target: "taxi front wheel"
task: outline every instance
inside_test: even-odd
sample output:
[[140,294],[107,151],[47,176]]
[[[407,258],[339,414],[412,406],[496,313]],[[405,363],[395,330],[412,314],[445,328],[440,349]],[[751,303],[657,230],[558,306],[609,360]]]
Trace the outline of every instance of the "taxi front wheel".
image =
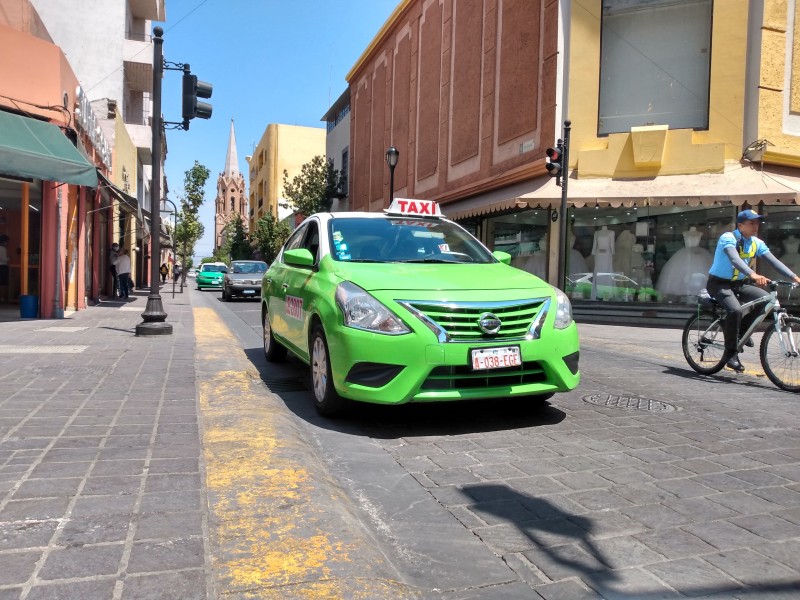
[[345,400],[338,395],[333,384],[327,341],[321,325],[315,325],[310,336],[310,364],[315,407],[320,415],[328,417],[333,417],[341,414],[346,407]]

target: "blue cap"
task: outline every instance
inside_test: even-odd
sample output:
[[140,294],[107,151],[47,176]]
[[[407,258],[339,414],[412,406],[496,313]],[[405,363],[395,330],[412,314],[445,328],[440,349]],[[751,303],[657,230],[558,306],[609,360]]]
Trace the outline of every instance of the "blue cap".
[[762,220],[765,218],[751,209],[747,209],[738,213],[737,218],[737,223],[741,223],[746,221],[755,220]]

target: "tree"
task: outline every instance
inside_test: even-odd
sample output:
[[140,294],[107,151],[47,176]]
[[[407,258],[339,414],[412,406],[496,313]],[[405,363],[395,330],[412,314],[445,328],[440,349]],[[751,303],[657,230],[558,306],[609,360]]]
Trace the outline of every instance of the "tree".
[[215,250],[215,256],[218,256],[222,261],[227,263],[231,260],[248,260],[252,258],[253,250],[251,246],[249,237],[244,225],[243,219],[238,213],[234,213],[223,228],[222,235],[224,242],[222,246]]
[[333,202],[337,196],[340,185],[340,172],[333,167],[333,162],[322,156],[317,155],[312,160],[301,167],[301,173],[289,181],[288,170],[283,172],[284,195],[289,202],[281,203],[282,208],[290,208],[297,213],[307,216],[317,212],[329,212]]
[[291,228],[287,223],[278,220],[270,211],[259,218],[256,224],[256,228],[252,236],[254,242],[257,250],[261,255],[261,259],[268,263],[273,262],[283,244],[291,233]]
[[193,167],[185,172],[184,187],[184,193],[180,196],[181,208],[175,233],[176,253],[183,268],[182,277],[182,283],[185,282],[189,262],[194,253],[195,244],[203,236],[204,226],[198,221],[198,211],[204,200],[204,186],[210,175],[210,170],[195,160]]

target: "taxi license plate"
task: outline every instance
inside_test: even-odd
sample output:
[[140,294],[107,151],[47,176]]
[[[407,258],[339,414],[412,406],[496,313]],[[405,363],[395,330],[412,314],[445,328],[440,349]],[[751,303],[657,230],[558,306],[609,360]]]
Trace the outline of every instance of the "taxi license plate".
[[243,293],[246,294],[255,294],[255,290],[244,290]]
[[471,351],[472,365],[473,370],[483,370],[521,366],[521,358],[519,346],[510,346],[508,347],[486,348],[474,349]]

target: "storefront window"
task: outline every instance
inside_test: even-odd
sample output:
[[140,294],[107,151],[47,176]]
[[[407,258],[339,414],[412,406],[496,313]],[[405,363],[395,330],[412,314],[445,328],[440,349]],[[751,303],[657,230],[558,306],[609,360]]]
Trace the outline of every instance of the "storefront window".
[[14,304],[12,315],[18,315],[19,295],[29,295],[38,296],[40,287],[40,256],[42,193],[41,181],[23,182],[0,177],[0,247],[0,308],[10,308]]
[[603,0],[598,131],[600,135],[629,131],[631,127],[654,124],[667,125],[672,129],[690,128],[708,129],[708,95],[710,75],[712,0]]
[[[792,208],[780,206],[766,206],[759,212],[765,216],[765,222],[760,226],[758,237],[765,241],[774,255],[795,273],[800,273],[800,216],[797,207]],[[757,266],[757,272],[771,279],[782,280],[786,279],[763,260]],[[779,297],[784,301],[791,300],[791,305],[800,304],[800,294],[796,291],[789,294],[790,290],[786,288],[778,288]]]
[[508,252],[512,257],[512,265],[547,280],[548,252],[547,232],[548,228],[548,210],[530,210],[500,216],[487,219],[487,237],[490,249]]
[[[572,210],[573,259],[568,270],[566,291],[576,300],[635,302],[693,303],[705,285],[717,240],[723,232],[732,230],[737,207],[717,207],[653,206],[633,208],[578,208]],[[575,267],[582,259],[586,269],[579,271]]]

